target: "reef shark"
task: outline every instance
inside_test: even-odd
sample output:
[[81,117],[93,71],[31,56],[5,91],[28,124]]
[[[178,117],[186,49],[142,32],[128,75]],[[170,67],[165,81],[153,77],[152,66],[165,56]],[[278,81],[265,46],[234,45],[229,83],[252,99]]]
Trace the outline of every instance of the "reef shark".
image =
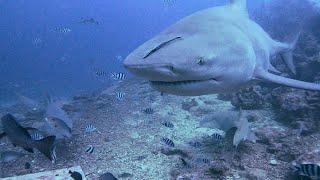
[[292,43],[284,43],[273,39],[256,23],[249,18],[246,5],[246,0],[231,0],[227,5],[209,8],[195,13],[182,19],[136,49],[124,60],[124,66],[135,75],[141,77],[150,81],[153,88],[165,93],[188,96],[201,95],[216,93],[234,92],[247,85],[257,81],[264,81],[276,83],[296,88],[311,90],[320,90],[320,84],[305,82],[276,75],[280,72],[270,64],[270,58],[275,55],[280,54],[291,71],[295,73],[296,71],[292,61],[292,52],[298,39],[298,35]]

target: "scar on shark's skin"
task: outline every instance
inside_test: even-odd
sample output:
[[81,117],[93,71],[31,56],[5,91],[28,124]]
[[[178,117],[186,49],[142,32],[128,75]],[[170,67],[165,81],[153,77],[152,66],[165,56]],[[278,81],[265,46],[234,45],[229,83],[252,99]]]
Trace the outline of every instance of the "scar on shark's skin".
[[147,55],[142,58],[145,59],[160,49],[179,39],[183,38],[181,37],[177,37],[175,38],[174,38],[170,40],[160,44],[160,45],[150,51]]
[[186,96],[194,96],[217,93],[225,93],[238,91],[240,89],[258,81],[270,82],[295,88],[320,91],[320,84],[311,83],[279,76],[280,72],[271,64],[270,59],[276,55],[280,55],[290,71],[296,75],[296,69],[294,65],[292,53],[299,38],[299,32],[290,43],[280,42],[271,38],[263,29],[260,25],[250,19],[247,10],[247,0],[230,0],[227,5],[214,7],[196,12],[182,19],[140,46],[130,54],[124,61],[124,66],[135,75],[150,81],[153,88],[164,93]]

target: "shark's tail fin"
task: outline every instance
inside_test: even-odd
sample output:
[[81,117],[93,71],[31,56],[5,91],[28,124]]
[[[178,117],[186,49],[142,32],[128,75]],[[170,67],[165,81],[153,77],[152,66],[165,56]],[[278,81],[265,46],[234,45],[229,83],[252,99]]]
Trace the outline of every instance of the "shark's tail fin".
[[287,43],[286,46],[286,48],[280,53],[283,60],[286,64],[287,66],[293,74],[296,74],[296,69],[293,62],[293,55],[292,53],[295,48],[300,36],[300,32],[299,32],[291,43]]
[[312,90],[320,91],[320,84],[306,82],[292,79],[276,75],[266,72],[262,70],[259,70],[255,72],[255,77],[262,80],[272,82],[283,85],[301,89]]
[[55,159],[54,154],[53,150],[54,152],[54,146],[55,138],[57,137],[53,136],[49,136],[45,138],[34,142],[37,142],[35,143],[35,147],[48,158],[52,161],[56,160]]

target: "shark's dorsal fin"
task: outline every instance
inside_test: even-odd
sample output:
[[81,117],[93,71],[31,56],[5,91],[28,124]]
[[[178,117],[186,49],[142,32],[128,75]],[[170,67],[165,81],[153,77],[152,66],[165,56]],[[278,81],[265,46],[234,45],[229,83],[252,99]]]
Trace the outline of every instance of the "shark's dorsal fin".
[[235,9],[240,11],[242,14],[247,15],[248,15],[247,6],[247,0],[230,0],[230,3],[231,7]]

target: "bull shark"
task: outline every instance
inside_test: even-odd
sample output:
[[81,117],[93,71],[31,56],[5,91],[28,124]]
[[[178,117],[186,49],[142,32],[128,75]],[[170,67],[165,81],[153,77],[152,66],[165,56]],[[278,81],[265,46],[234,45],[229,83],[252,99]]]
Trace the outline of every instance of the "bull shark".
[[177,22],[150,40],[140,46],[130,54],[124,61],[124,65],[130,72],[151,82],[151,86],[160,92],[185,96],[205,95],[206,94],[233,92],[254,82],[260,81],[271,82],[295,88],[320,91],[320,85],[279,76],[279,71],[271,65],[270,58],[276,55],[280,54],[282,58],[292,73],[296,73],[292,58],[292,52],[298,39],[299,35],[290,43],[280,42],[271,38],[263,29],[262,27],[250,19],[247,10],[247,4],[246,0],[230,0],[227,5],[214,7],[197,12],[188,16]]

